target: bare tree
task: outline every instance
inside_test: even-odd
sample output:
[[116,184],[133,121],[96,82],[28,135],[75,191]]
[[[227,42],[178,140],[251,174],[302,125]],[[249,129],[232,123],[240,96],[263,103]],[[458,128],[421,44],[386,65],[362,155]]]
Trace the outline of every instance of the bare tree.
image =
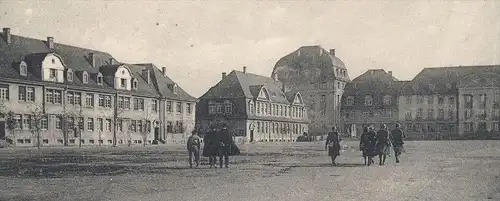
[[152,133],[151,132],[151,127],[152,113],[151,115],[152,104],[149,104],[148,107],[145,108],[145,112],[141,119],[139,123],[142,124],[142,128],[140,129],[140,133],[143,139],[143,146],[146,146],[147,138],[148,134]]
[[28,126],[31,133],[36,139],[36,144],[38,149],[40,149],[41,145],[40,140],[40,134],[42,127],[42,123],[46,118],[46,116],[41,106],[39,105],[33,105],[31,109],[29,118],[29,122]]
[[[4,111],[2,115],[3,115],[3,118],[5,118],[6,126],[6,128],[9,132],[9,134],[12,139],[11,140],[13,145],[15,146],[16,144],[16,131],[18,124],[18,123],[15,118],[15,113],[11,111]],[[9,137],[6,137],[6,141],[8,142]]]
[[78,109],[68,114],[68,116],[71,122],[68,122],[69,126],[70,124],[69,129],[71,129],[73,131],[74,137],[78,137],[79,141],[79,147],[81,147],[82,136],[82,132],[84,123],[85,120],[83,111],[83,107],[81,105],[77,107],[79,108]]

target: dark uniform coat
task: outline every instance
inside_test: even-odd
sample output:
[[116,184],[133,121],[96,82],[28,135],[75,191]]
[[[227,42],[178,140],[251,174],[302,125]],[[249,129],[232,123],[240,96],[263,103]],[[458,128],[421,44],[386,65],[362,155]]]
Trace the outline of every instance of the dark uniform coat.
[[203,155],[204,157],[215,156],[218,154],[217,134],[216,131],[212,130],[211,130],[204,135],[204,140]]
[[403,142],[404,135],[403,137],[403,132],[401,129],[397,128],[398,129],[394,129],[391,133],[391,137],[390,137],[394,150],[395,154],[399,155],[400,154],[404,151],[404,146],[403,148],[404,140]]
[[328,155],[331,156],[336,156],[340,155],[340,143],[341,139],[338,133],[339,132],[329,132],[326,141],[326,145],[324,145],[328,147]]
[[386,130],[380,130],[377,132],[376,141],[377,141],[376,146],[376,150],[377,154],[389,154],[390,152],[389,146],[390,146],[389,136],[389,132]]
[[360,144],[360,148],[363,154],[363,157],[373,156],[375,151],[376,137],[374,132],[368,131],[370,132],[363,133],[361,136]]
[[225,155],[227,152],[227,155],[231,156],[234,155],[238,155],[240,154],[240,150],[239,149],[236,145],[232,137],[232,136],[227,129],[222,129],[218,132],[217,139],[219,147],[219,151],[221,155]]

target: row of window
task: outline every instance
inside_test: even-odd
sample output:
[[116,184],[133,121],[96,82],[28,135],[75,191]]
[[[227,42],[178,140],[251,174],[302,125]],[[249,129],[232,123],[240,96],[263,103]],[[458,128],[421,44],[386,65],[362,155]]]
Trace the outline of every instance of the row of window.
[[[113,127],[112,119],[108,118],[95,118],[87,117],[89,118],[81,117],[67,117],[67,124],[70,128],[74,128],[78,127],[82,131],[104,131],[111,132]],[[122,132],[124,123],[129,125],[127,131],[138,132],[151,132],[151,122],[142,120],[130,120],[119,120],[116,125],[118,131]],[[16,129],[29,129],[36,123],[32,116],[28,114],[16,114],[14,117],[14,125]],[[56,116],[54,119],[54,126],[55,130],[61,130],[63,127],[63,118],[60,116]],[[41,130],[47,130],[49,123],[51,123],[47,117],[43,117],[39,122]],[[84,121],[86,118],[86,124]]]
[[425,124],[417,123],[413,124],[407,123],[409,124],[403,124],[403,129],[407,131],[427,132],[444,132],[448,131],[451,132],[455,132],[456,130],[456,126],[455,124],[445,123],[429,123]]
[[[417,104],[423,104],[424,102],[424,98],[426,97],[427,103],[428,104],[434,104],[436,97],[434,96],[416,96]],[[439,96],[437,98],[437,103],[441,105],[445,103],[445,99],[447,98],[448,100],[447,104],[455,104],[455,98],[456,97],[452,96],[447,97]],[[364,105],[367,106],[372,106],[374,102],[373,97],[370,95],[366,95],[364,98]],[[383,105],[388,105],[392,104],[392,100],[393,96],[391,95],[387,95],[383,96]],[[353,106],[355,102],[355,98],[352,96],[348,96],[346,100],[346,105],[349,106]],[[413,100],[413,96],[403,96],[406,104],[412,104]]]
[[233,106],[231,102],[225,101],[227,102],[221,103],[219,103],[209,102],[209,107],[208,105],[209,110],[209,114],[232,114],[233,110]]
[[306,127],[305,125],[292,123],[274,122],[258,121],[256,123],[256,128],[255,128],[257,133],[276,134],[301,134],[306,131]]
[[255,101],[248,101],[248,106],[250,114],[253,114],[266,116],[285,117],[300,118],[304,118],[306,112],[304,108],[303,107],[293,106],[284,105],[265,102],[256,101],[256,103],[253,102]]
[[[434,109],[427,109],[427,119],[433,119],[436,117]],[[438,109],[437,112],[437,118],[440,119],[445,119],[445,110],[443,109]],[[423,117],[423,110],[422,108],[418,108],[415,116],[418,119],[422,119]],[[455,111],[453,110],[448,110],[448,119],[451,119],[455,118]],[[412,112],[408,111],[407,113],[406,111],[405,118],[407,120],[411,120],[413,119]]]
[[[104,144],[105,141],[104,140],[98,140],[90,139],[88,140],[82,139],[81,142],[82,145],[87,144]],[[24,138],[25,139],[18,139],[15,141],[19,144],[31,144],[33,140]],[[130,144],[142,144],[143,141],[141,140],[129,140]],[[74,144],[78,143],[78,140],[76,139],[70,139],[68,140],[69,144]],[[42,139],[42,144],[49,144],[49,139]],[[118,144],[123,144],[128,141],[126,140],[118,140]],[[57,143],[62,144],[64,143],[63,139],[57,139]],[[106,140],[107,143],[109,144],[113,144],[113,140]],[[151,143],[151,140],[148,140],[148,143]]]
[[[131,102],[133,100],[134,110],[145,110],[145,100],[142,98],[135,98],[131,99],[130,97],[118,96],[118,107],[121,109],[131,109]],[[46,89],[45,99],[46,103],[57,104],[62,104],[62,99],[63,91],[55,89]],[[22,101],[35,102],[35,87],[19,86],[19,98],[18,100]],[[70,91],[66,91],[66,104],[77,105],[83,105],[82,100],[82,92]],[[106,108],[112,108],[112,96],[110,95],[98,94],[98,106]],[[89,93],[85,93],[85,106],[90,107],[94,107],[95,102],[94,100],[95,94]],[[0,90],[0,100],[9,100],[9,87],[2,87]],[[166,101],[166,108],[167,112],[173,112],[173,101]],[[176,111],[179,113],[183,113],[183,102],[176,102]],[[158,100],[153,99],[152,102],[151,109],[156,112],[158,109]],[[192,114],[192,103],[186,103],[186,114]]]

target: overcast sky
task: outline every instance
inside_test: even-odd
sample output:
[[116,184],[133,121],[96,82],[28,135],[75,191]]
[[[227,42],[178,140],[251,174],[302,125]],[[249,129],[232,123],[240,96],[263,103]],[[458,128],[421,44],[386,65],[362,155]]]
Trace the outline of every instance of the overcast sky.
[[340,1],[254,2],[212,1],[208,2],[140,1],[120,1],[66,2],[62,1],[24,2],[0,0],[0,27],[10,27],[13,34],[42,39],[52,35],[56,42],[108,52],[120,61],[130,63],[153,63],[160,67],[167,67],[169,76],[190,94],[198,97],[220,80],[222,71],[241,70],[244,65],[253,73],[270,76],[275,63],[282,57],[304,45],[320,45],[326,49],[336,49],[336,55],[345,63],[352,79],[371,68],[381,68],[392,72],[399,80],[411,79],[423,68],[456,65],[481,65],[500,64],[500,1],[462,1],[458,2],[418,1],[359,1],[344,2]]

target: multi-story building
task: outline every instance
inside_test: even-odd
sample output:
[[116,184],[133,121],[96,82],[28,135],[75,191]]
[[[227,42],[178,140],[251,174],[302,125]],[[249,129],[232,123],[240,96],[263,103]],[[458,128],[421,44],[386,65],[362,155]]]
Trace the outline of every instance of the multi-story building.
[[331,126],[341,126],[340,105],[342,95],[346,84],[350,81],[345,64],[339,58],[335,56],[335,49],[328,51],[319,46],[304,46],[278,60],[274,68],[271,77],[277,77],[286,87],[301,93],[308,108],[308,117],[311,122],[309,128],[310,134],[317,135],[324,134],[329,131]]
[[480,67],[481,71],[472,72],[460,79],[457,85],[458,91],[458,125],[460,135],[471,136],[478,138],[485,138],[493,136],[500,137],[500,81],[500,66],[490,66],[488,67]]
[[345,90],[342,100],[343,127],[345,134],[352,136],[360,136],[363,131],[363,127],[373,127],[377,130],[381,124],[385,124],[390,128],[394,127],[395,123],[399,122],[398,107],[398,96],[403,86],[406,82],[402,81],[399,81],[393,76],[391,71],[387,72],[382,69],[373,69],[368,71],[352,80],[352,82],[347,84]]
[[403,124],[410,138],[427,139],[456,137],[487,130],[488,131],[494,130],[495,122],[495,103],[494,99],[498,85],[494,81],[500,74],[500,66],[460,66],[455,67],[425,68],[412,80],[406,85],[400,96],[399,101],[400,120]]
[[250,142],[262,141],[269,142],[295,141],[298,136],[305,132],[308,132],[308,123],[307,114],[302,97],[301,93],[293,90],[286,90],[278,80],[246,72],[246,66],[242,71],[233,71],[227,75],[222,72],[222,79],[216,85],[211,88],[200,98],[197,109],[196,121],[200,128],[201,133],[207,132],[211,124],[217,126],[222,123],[226,123],[230,132],[237,137],[238,140]]
[[[9,139],[19,145],[31,146],[37,143],[38,139],[34,130],[40,131],[40,141],[42,145],[93,144],[132,144],[148,143],[165,142],[168,137],[165,133],[180,133],[185,136],[186,129],[194,128],[194,108],[197,100],[190,96],[174,83],[166,74],[166,67],[161,71],[152,64],[130,64],[120,63],[108,53],[55,43],[53,37],[47,37],[47,41],[12,35],[9,28],[4,28],[0,42],[0,97],[3,111],[13,114],[0,121],[0,137]],[[176,107],[177,114],[171,115],[167,110],[169,104],[180,105],[180,109]],[[15,129],[9,129],[10,125],[15,125]],[[172,130],[172,122],[177,122]],[[81,138],[77,137],[80,132]]]

